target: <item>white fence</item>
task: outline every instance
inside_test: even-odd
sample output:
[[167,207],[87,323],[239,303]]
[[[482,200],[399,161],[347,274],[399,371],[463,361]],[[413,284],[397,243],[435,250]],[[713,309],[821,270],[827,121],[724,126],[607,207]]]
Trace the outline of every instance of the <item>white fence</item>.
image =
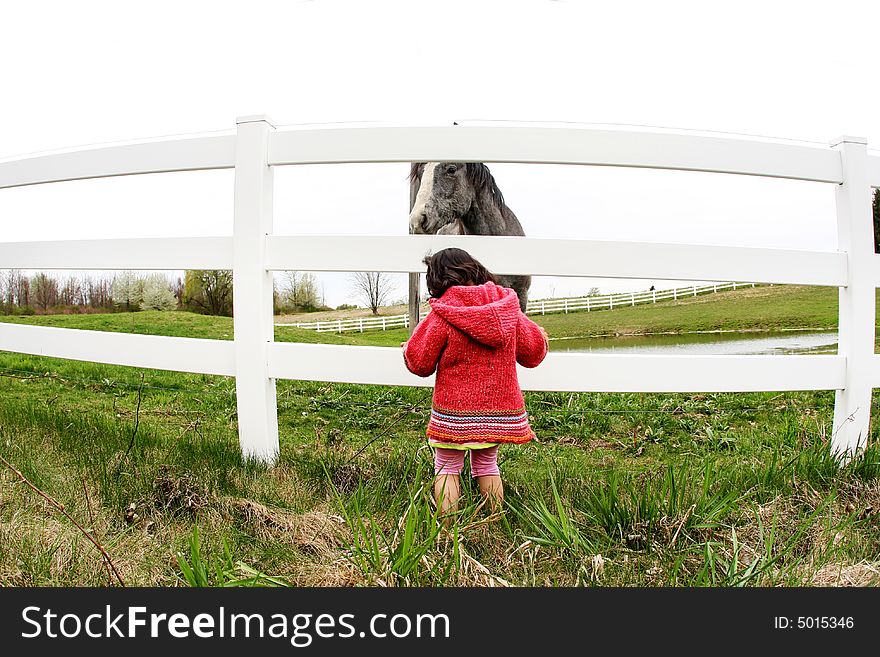
[[276,326],[289,326],[323,332],[335,332],[340,333],[348,331],[364,332],[366,330],[387,330],[395,328],[409,327],[409,317],[407,313],[399,315],[374,317],[364,317],[348,319],[328,320],[312,322],[282,323],[277,323]]
[[[836,390],[832,450],[848,456],[867,443],[872,387],[880,382],[880,362],[874,352],[874,297],[880,270],[873,246],[870,186],[880,187],[880,157],[869,156],[863,139],[842,136],[828,148],[753,140],[577,127],[491,126],[302,128],[278,130],[264,116],[238,119],[236,135],[173,139],[32,157],[0,163],[0,188],[117,175],[227,168],[235,168],[234,227],[231,237],[0,243],[0,268],[57,269],[232,269],[234,273],[234,341],[120,334],[8,324],[0,324],[0,350],[142,367],[236,376],[239,438],[244,455],[270,462],[277,458],[278,438],[275,378],[395,385],[433,385],[407,372],[398,349],[273,342],[272,272],[280,270],[421,272],[423,254],[450,246],[464,247],[496,273],[567,276],[808,284],[839,287],[839,346],[837,355],[713,356],[550,354],[540,368],[519,371],[523,389],[574,391],[729,391]],[[836,185],[838,250],[816,251],[662,243],[465,236],[273,236],[272,191],[274,168],[283,165],[427,160],[541,163],[644,167],[788,178]]]
[[739,287],[754,287],[754,283],[729,282],[711,284],[700,286],[695,285],[684,287],[638,292],[627,292],[608,295],[539,300],[527,304],[527,314],[563,313],[609,309],[653,303],[666,300],[674,300],[709,293],[715,293],[725,290],[735,290]]
[[[735,290],[739,287],[755,286],[754,283],[731,282],[638,292],[627,292],[613,294],[538,300],[527,302],[526,314],[567,313],[571,312],[609,309],[672,300],[727,290]],[[288,326],[322,332],[363,332],[367,330],[386,330],[394,328],[409,327],[409,314],[386,316],[328,320],[310,322],[276,323],[276,326]],[[428,310],[422,306],[421,311]]]

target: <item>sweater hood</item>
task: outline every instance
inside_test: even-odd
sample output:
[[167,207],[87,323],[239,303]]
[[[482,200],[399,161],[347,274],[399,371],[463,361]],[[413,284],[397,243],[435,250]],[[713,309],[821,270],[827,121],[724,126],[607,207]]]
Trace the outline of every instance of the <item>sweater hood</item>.
[[490,282],[477,286],[451,286],[440,298],[428,300],[432,311],[475,340],[490,347],[497,348],[505,345],[516,333],[520,308],[517,294],[511,289],[502,287]]

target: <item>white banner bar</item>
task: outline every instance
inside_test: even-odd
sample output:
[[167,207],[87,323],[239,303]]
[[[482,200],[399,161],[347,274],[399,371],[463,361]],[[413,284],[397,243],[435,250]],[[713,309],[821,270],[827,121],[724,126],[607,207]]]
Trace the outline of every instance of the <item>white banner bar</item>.
[[24,325],[0,322],[0,350],[10,351],[28,354],[135,367],[230,376],[234,374],[233,341],[147,335]]
[[0,243],[0,268],[116,270],[124,269],[147,270],[208,269],[232,269],[232,237],[185,237],[180,238],[154,238],[13,242]]
[[676,134],[574,127],[494,126],[433,126],[429,127],[378,127],[300,128],[277,131],[269,141],[269,165],[365,162],[463,161],[594,165],[655,168],[753,175],[837,183],[842,181],[840,157],[833,149],[752,140]]
[[846,257],[844,253],[760,248],[666,243],[443,235],[368,236],[282,236],[268,235],[267,240],[267,268],[271,270],[425,272],[424,255],[452,246],[466,250],[495,274],[507,274],[729,281],[734,280],[768,283],[840,286],[846,282]]
[[[518,368],[520,384],[524,390],[550,390],[580,392],[726,392],[836,389],[843,386],[845,359],[832,355],[741,356],[651,355],[602,355],[571,353],[551,353],[539,367],[534,369]],[[432,386],[435,379],[418,377],[406,371],[400,349],[381,347],[362,347],[274,342],[269,345],[269,376],[276,378],[389,385]]]
[[125,175],[230,168],[234,167],[234,135],[220,136],[192,137],[92,148],[46,155],[33,156],[0,162],[0,188],[74,180]]

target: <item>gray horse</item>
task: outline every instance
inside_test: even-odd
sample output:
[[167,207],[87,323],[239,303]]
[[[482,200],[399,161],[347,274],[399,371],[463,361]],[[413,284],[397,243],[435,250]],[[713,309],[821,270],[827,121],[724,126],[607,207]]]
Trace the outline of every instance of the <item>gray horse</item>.
[[[486,165],[481,163],[430,162],[412,164],[410,176],[411,198],[415,199],[409,220],[410,234],[447,234],[524,236],[524,232],[518,219],[505,203],[503,197]],[[531,280],[531,276],[498,276],[500,284],[515,290],[518,296],[521,308],[525,312]]]

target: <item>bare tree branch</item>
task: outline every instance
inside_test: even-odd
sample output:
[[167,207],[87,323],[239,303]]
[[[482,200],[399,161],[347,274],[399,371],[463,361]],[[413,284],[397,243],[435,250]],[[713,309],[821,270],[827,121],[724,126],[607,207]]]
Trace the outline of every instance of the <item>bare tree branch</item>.
[[382,272],[356,272],[351,276],[353,294],[358,300],[371,309],[374,315],[378,315],[378,308],[387,304],[389,298],[395,287],[391,276]]
[[52,497],[37,487],[26,478],[27,477],[2,456],[0,456],[0,461],[16,474],[22,482],[46,500],[72,522],[89,541],[98,549],[102,556],[105,565],[112,573],[116,578],[120,585],[124,587],[125,583],[115,567],[111,558],[102,545],[94,538],[92,534],[88,531],[67,512],[64,506]]

